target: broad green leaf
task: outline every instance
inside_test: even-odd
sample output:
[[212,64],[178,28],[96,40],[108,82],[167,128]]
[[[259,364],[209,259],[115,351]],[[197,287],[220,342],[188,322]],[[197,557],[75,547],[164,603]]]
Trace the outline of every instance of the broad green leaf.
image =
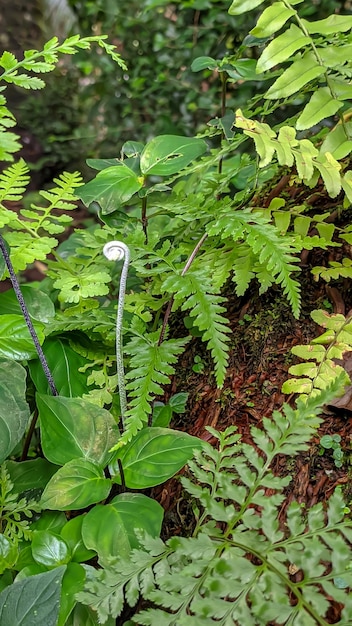
[[[80,355],[63,339],[57,337],[45,340],[42,348],[54,380],[56,388],[60,396],[71,397],[79,397],[88,392],[87,378],[87,374],[79,371],[79,369],[87,364],[87,359]],[[29,362],[30,375],[38,392],[44,394],[49,394],[50,390],[40,362],[38,360]]]
[[131,199],[134,194],[140,190],[143,185],[143,178],[139,176],[122,162],[119,166],[108,167],[99,172],[94,179],[76,190],[76,193],[87,207],[93,202],[97,202],[101,207],[103,214],[108,214],[114,211]]
[[294,24],[291,24],[290,28],[273,40],[264,50],[257,63],[257,72],[263,72],[287,60],[298,50],[310,43],[310,38],[303,34],[301,30]]
[[18,547],[4,535],[0,533],[0,574],[3,574],[7,569],[11,569],[15,564],[17,560],[18,556]]
[[143,175],[170,176],[180,171],[184,168],[191,162],[203,154],[207,148],[205,141],[201,139],[171,135],[162,135],[154,138],[146,145],[141,155],[140,167]]
[[200,56],[202,57],[198,57],[192,62],[191,66],[191,70],[194,72],[198,72],[203,70],[206,69],[214,70],[218,68],[218,66],[219,62],[214,59],[210,57],[204,56]]
[[[86,573],[83,567],[77,563],[68,563],[62,582],[59,618],[56,626],[66,626],[68,618],[76,604],[75,594],[82,591],[86,577]],[[87,626],[87,622],[82,622],[82,626]]]
[[127,529],[123,523],[119,514],[111,504],[99,505],[92,508],[86,515],[82,528],[82,535],[84,543],[87,548],[95,551],[103,562],[110,557],[127,557],[131,550]]
[[[335,68],[342,69],[337,66],[341,66],[350,61],[352,57],[352,44],[347,45],[337,46],[327,46],[323,48],[319,48],[318,52],[324,66],[330,68]],[[346,90],[351,87],[346,81],[345,91]],[[329,84],[333,89],[333,85],[334,81],[331,84],[329,79]]]
[[302,19],[302,23],[309,33],[313,34],[317,33],[323,35],[334,35],[339,32],[346,32],[352,28],[352,16],[333,14],[325,19],[310,22],[309,20]]
[[275,226],[277,227],[281,234],[285,234],[287,231],[289,227],[291,220],[291,215],[289,211],[273,211],[272,215],[275,221]]
[[189,392],[180,392],[171,396],[169,401],[168,404],[172,409],[172,411],[178,414],[181,414],[185,412],[186,408],[187,401],[189,396]]
[[297,216],[294,220],[294,231],[303,237],[305,237],[307,234],[311,224],[311,220],[312,219],[307,216]]
[[74,459],[58,470],[56,474],[51,478],[44,491],[41,500],[41,506],[44,508],[63,511],[68,510],[80,510],[105,499],[109,494],[111,487],[111,481],[105,478],[103,471],[98,467],[85,459]]
[[50,571],[29,577],[22,581],[16,582],[4,589],[0,595],[0,623],[7,626],[57,626],[59,611],[62,579],[67,566],[61,566]]
[[[235,80],[256,80],[256,81],[260,80],[257,70],[257,61],[253,59],[244,58],[227,64],[225,67],[228,73],[229,77]],[[269,78],[267,77],[262,77],[263,78]]]
[[[49,530],[54,533],[59,535],[68,520],[63,512],[55,511],[42,511],[40,518],[34,521],[31,525],[31,530]],[[57,465],[56,470],[57,472]]]
[[[299,143],[299,147],[294,150],[294,156],[296,164],[298,176],[304,180],[310,181],[314,173],[314,169],[313,160],[319,155],[317,150],[310,140],[302,139]],[[314,164],[317,162],[315,160]]]
[[144,144],[140,142],[136,141],[129,140],[124,143],[120,152],[129,158],[138,157],[141,153],[144,147]]
[[57,466],[50,463],[45,459],[41,458],[37,458],[32,460],[18,462],[7,460],[6,465],[10,475],[11,480],[14,484],[14,489],[16,493],[21,493],[27,490],[34,489],[43,489],[52,476],[57,470]]
[[[55,307],[48,295],[36,288],[24,285],[20,287],[27,308],[32,319],[46,324],[55,316]],[[23,315],[16,296],[14,290],[10,289],[1,295],[0,304],[0,315],[8,314]]]
[[82,524],[85,518],[85,515],[79,515],[67,521],[61,530],[60,534],[70,549],[71,555],[71,560],[75,562],[83,562],[89,560],[95,556],[95,551],[87,549],[83,542],[82,535]]
[[142,494],[125,493],[115,497],[108,505],[98,505],[91,509],[84,518],[82,529],[82,535],[85,545],[98,553],[100,559],[105,560],[111,557],[127,557],[133,548],[140,548],[140,544],[136,534],[137,531],[143,531],[153,537],[159,537],[163,518],[163,509],[156,501]]
[[35,530],[33,533],[31,543],[32,554],[35,561],[40,564],[50,568],[66,564],[70,561],[70,551],[65,541],[55,534],[46,530]]
[[3,463],[21,439],[24,433],[28,423],[30,415],[30,411],[25,399],[26,389],[26,370],[19,364],[14,361],[2,361],[0,364],[0,463]]
[[192,456],[194,449],[202,447],[202,441],[183,432],[160,428],[147,427],[137,433],[134,439],[117,452],[116,459],[110,467],[115,482],[121,483],[117,459],[121,460],[126,487],[133,489],[143,489],[163,483],[179,471]]
[[41,442],[44,455],[49,461],[58,465],[63,465],[69,461],[80,458],[89,460],[102,467],[106,465],[111,457],[109,450],[117,441],[119,432],[115,421],[108,411],[80,398],[67,398],[59,396],[49,396],[38,394],[37,399],[41,429]]
[[330,91],[327,87],[323,87],[314,92],[310,100],[304,108],[296,123],[296,128],[299,130],[305,130],[317,124],[322,120],[334,115],[343,105],[343,103],[331,97]]
[[295,14],[295,11],[285,6],[284,2],[278,1],[280,2],[275,2],[270,6],[266,8],[259,18],[255,27],[250,32],[250,34],[258,38],[262,38],[269,37],[276,32],[281,29],[281,28],[291,16]]
[[109,159],[87,159],[86,164],[93,169],[99,170],[100,171],[111,167],[115,167],[118,166],[122,164],[121,160],[120,160],[116,158],[113,158]]
[[292,149],[298,145],[298,141],[296,138],[296,133],[295,129],[289,126],[284,126],[280,128],[279,133],[277,138],[276,151],[278,161],[280,165],[287,165],[290,167],[292,167],[294,161],[294,157]]
[[300,59],[294,62],[288,69],[283,72],[266,93],[264,97],[267,99],[274,99],[285,98],[295,93],[307,84],[325,72],[325,68],[320,65],[313,54],[314,53],[308,52]]
[[170,423],[172,416],[172,408],[169,404],[165,405],[162,403],[158,404],[157,401],[154,405],[152,415],[152,426],[164,427],[168,427]]
[[[6,314],[0,316],[0,358],[7,358],[17,360],[23,360],[37,358],[37,353],[31,336],[28,329],[25,321],[22,315]],[[37,334],[40,343],[44,342],[44,324],[34,321],[33,324]]]
[[246,12],[251,10],[262,4],[265,0],[233,0],[233,1],[228,11],[230,15],[239,15]]

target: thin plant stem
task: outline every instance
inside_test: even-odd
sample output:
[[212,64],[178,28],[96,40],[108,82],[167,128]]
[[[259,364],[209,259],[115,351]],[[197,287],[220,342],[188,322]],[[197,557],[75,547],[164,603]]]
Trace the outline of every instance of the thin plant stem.
[[5,242],[0,234],[0,248],[4,258],[9,274],[12,285],[21,309],[22,313],[31,336],[45,375],[47,379],[52,395],[57,396],[58,392],[55,385],[54,380],[34,327],[30,317],[30,315],[24,300],[10,257],[6,247]]
[[119,288],[117,313],[116,324],[116,351],[117,373],[121,415],[122,430],[124,430],[127,408],[127,401],[123,360],[123,338],[122,331],[123,315],[127,278],[130,259],[130,252],[128,246],[122,242],[118,241],[111,241],[104,246],[103,252],[107,259],[113,261],[117,261],[124,259],[123,267],[121,272]]
[[28,430],[25,439],[21,455],[20,461],[24,461],[27,460],[28,453],[31,441],[36,425],[38,417],[38,413],[37,408],[34,413]]
[[[208,236],[205,232],[196,245],[189,257],[181,273],[183,277],[190,267],[194,260],[199,250]],[[165,313],[161,330],[158,342],[158,346],[160,346],[164,339],[167,326],[168,322],[171,312],[174,300],[174,297],[172,296],[169,301]]]

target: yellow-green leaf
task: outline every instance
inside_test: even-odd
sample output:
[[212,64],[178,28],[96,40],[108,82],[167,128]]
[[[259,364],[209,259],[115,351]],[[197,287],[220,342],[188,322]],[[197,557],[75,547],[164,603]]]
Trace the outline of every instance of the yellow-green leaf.
[[304,108],[296,123],[296,128],[299,130],[305,130],[317,124],[322,120],[334,115],[344,104],[338,100],[337,100],[332,97],[330,91],[327,87],[323,87],[314,92],[310,100]]
[[233,0],[233,1],[228,11],[230,15],[239,15],[251,10],[262,4],[265,0]]
[[294,10],[287,7],[280,1],[278,2],[274,2],[271,6],[267,7],[259,18],[255,27],[250,32],[250,34],[257,38],[263,38],[268,37],[278,31],[295,12]]
[[310,43],[311,39],[302,33],[302,32],[296,25],[292,24],[283,34],[275,38],[265,49],[258,61],[257,66],[257,73],[263,72],[280,63],[288,59],[298,50]]

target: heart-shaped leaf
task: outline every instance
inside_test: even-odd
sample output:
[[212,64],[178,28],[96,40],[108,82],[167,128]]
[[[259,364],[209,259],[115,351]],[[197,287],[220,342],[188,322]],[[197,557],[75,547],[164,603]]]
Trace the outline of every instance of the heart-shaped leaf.
[[19,364],[14,361],[3,361],[0,365],[0,464],[6,459],[21,439],[27,426],[30,415],[29,408],[25,400],[26,386],[26,370]]
[[85,545],[97,552],[101,560],[114,556],[127,556],[131,549],[140,547],[136,531],[143,531],[154,537],[159,537],[163,518],[163,509],[156,501],[142,494],[125,493],[117,496],[107,505],[98,505],[89,511],[84,518],[82,526],[82,535]]
[[118,165],[106,168],[99,172],[95,178],[78,189],[76,193],[87,207],[94,201],[101,205],[103,215],[114,211],[129,200],[143,185],[143,179],[140,177],[125,164],[122,163]]
[[162,135],[156,137],[147,144],[142,152],[140,164],[141,170],[144,175],[170,176],[180,171],[206,151],[207,147],[205,141],[201,139],[171,135]]
[[61,566],[53,570],[36,575],[14,583],[3,590],[0,595],[0,623],[7,626],[56,626],[58,620],[62,579],[67,566]]
[[192,456],[194,449],[203,447],[201,440],[186,433],[165,428],[153,427],[147,427],[137,433],[131,442],[119,450],[110,468],[111,473],[114,477],[115,482],[122,483],[117,459],[121,461],[123,469],[125,483],[128,488],[137,489],[143,489],[163,483],[179,471]]
[[59,396],[49,396],[38,394],[37,399],[41,428],[41,442],[44,455],[49,461],[58,465],[62,465],[74,459],[83,458],[93,461],[97,465],[105,466],[111,457],[110,448],[116,443],[118,436],[118,428],[112,416],[108,411],[80,398],[67,398]]
[[105,478],[103,471],[98,467],[92,463],[84,459],[76,459],[69,462],[54,475],[44,490],[41,500],[41,506],[44,508],[63,511],[68,510],[79,510],[101,501],[107,497],[111,488],[111,481]]

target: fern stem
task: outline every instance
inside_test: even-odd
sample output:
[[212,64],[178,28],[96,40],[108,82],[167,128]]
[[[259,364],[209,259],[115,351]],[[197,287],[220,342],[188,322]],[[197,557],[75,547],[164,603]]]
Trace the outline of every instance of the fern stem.
[[[199,250],[208,236],[205,232],[196,245],[189,257],[181,273],[183,277],[190,267],[194,260]],[[172,296],[169,301],[164,317],[162,326],[158,342],[158,346],[160,346],[164,339],[167,325],[171,313],[172,307],[174,301],[174,297]]]
[[118,241],[112,241],[104,245],[103,253],[109,261],[118,261],[124,258],[124,262],[120,278],[117,313],[116,324],[116,351],[117,373],[122,427],[124,431],[125,420],[127,411],[127,401],[124,370],[123,359],[123,342],[122,331],[123,315],[127,278],[130,259],[130,252],[128,246],[122,242]]
[[0,248],[2,253],[9,273],[10,279],[28,329],[31,336],[43,370],[48,382],[50,390],[54,396],[59,395],[55,385],[54,380],[43,351],[26,305],[15,273],[13,267],[5,242],[0,234]]

